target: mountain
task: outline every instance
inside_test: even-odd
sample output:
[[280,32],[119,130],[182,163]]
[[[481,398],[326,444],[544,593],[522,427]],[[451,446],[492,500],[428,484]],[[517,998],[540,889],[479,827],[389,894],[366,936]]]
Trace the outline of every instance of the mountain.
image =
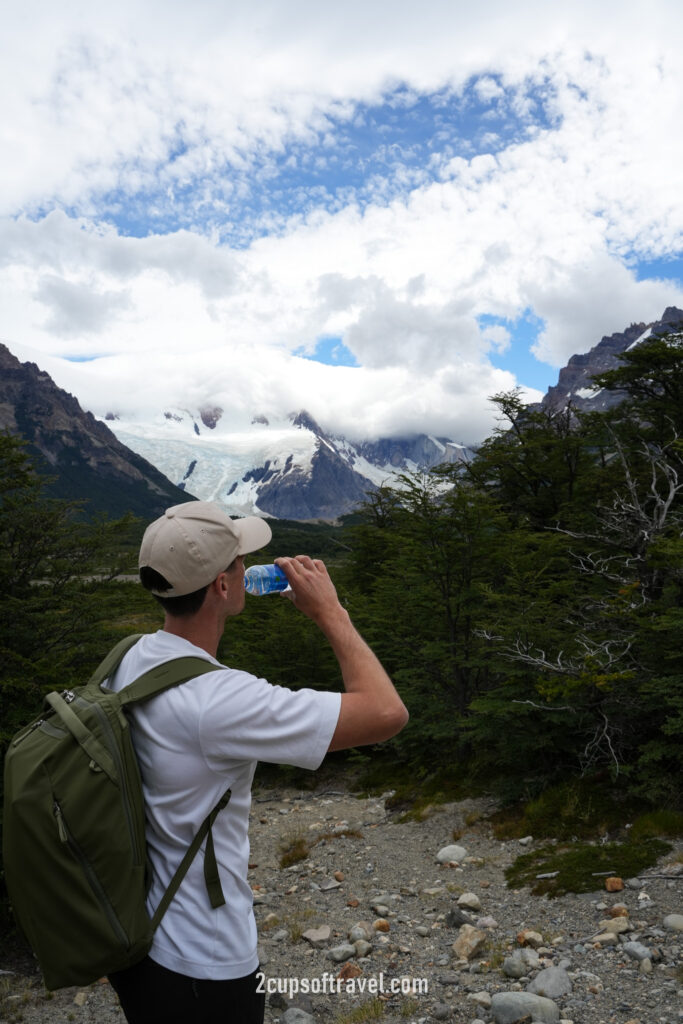
[[683,330],[683,310],[668,306],[660,320],[647,324],[643,323],[633,324],[622,332],[603,337],[600,342],[586,353],[572,356],[566,366],[560,370],[558,384],[549,388],[540,405],[544,409],[555,412],[564,409],[570,403],[580,411],[602,411],[619,403],[623,397],[620,392],[599,390],[592,387],[591,376],[614,368],[620,364],[619,355],[650,337],[673,331]]
[[259,414],[239,429],[227,423],[219,406],[208,404],[198,409],[167,409],[141,422],[124,421],[113,411],[106,415],[120,441],[153,463],[181,487],[191,487],[196,497],[219,502],[233,515],[262,514],[279,518],[303,520],[319,519],[332,520],[355,509],[370,492],[385,483],[395,482],[401,473],[424,470],[445,462],[455,462],[472,457],[466,448],[448,439],[424,435],[359,443],[327,433],[305,410],[278,420]]
[[147,519],[157,517],[167,506],[188,500],[188,495],[165,478],[159,470],[123,445],[106,425],[88,412],[84,412],[76,399],[58,387],[47,374],[31,362],[21,363],[4,345],[0,344],[0,428],[27,441],[40,473],[54,478],[47,488],[50,496],[69,499],[87,500],[86,513],[101,512],[117,517],[128,511]]

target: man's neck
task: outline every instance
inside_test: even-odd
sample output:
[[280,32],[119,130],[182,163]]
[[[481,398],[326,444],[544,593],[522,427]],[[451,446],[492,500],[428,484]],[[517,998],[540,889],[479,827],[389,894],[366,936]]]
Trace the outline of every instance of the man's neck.
[[218,646],[223,630],[217,623],[195,616],[184,618],[166,615],[163,630],[171,634],[182,638],[202,649],[215,658],[217,654]]

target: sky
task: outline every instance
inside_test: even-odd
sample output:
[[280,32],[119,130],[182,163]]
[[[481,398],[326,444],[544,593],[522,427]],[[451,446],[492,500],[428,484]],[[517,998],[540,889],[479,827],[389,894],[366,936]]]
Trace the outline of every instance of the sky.
[[8,0],[0,40],[2,102],[0,178],[0,338],[19,359],[34,361],[96,414],[143,421],[170,409],[219,404],[235,424],[305,408],[328,430],[358,439],[426,432],[474,444],[494,427],[492,395],[518,387],[530,401],[541,396],[569,357],[630,324],[657,320],[669,304],[683,307],[682,98],[683,6],[670,0],[583,2],[422,0],[348,0],[345,4],[260,0],[117,0],[117,4]]

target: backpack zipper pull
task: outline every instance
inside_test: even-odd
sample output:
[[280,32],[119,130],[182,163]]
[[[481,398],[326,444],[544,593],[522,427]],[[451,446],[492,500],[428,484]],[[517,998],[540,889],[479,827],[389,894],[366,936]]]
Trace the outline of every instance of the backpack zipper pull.
[[61,694],[62,697],[67,704],[70,704],[74,700],[76,695],[73,691],[69,689],[65,689]]
[[61,808],[57,801],[54,801],[53,808],[53,812],[56,819],[60,841],[64,843],[68,843],[68,836],[62,813]]
[[41,726],[46,719],[40,718],[30,725],[32,726],[27,729],[15,739],[12,745],[14,747],[21,743],[24,739],[28,737],[33,731]]

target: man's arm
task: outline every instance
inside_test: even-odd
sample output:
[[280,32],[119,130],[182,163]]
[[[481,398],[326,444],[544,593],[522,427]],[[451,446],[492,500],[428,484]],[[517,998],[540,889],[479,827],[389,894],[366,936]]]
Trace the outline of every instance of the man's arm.
[[346,693],[342,694],[340,715],[329,747],[330,751],[379,742],[387,739],[399,732],[408,721],[408,712],[381,664],[354,627],[347,612],[339,602],[336,591],[323,562],[303,555],[295,558],[280,558],[275,561],[286,574],[292,589],[288,595],[297,608],[314,621],[327,638],[339,663]]

